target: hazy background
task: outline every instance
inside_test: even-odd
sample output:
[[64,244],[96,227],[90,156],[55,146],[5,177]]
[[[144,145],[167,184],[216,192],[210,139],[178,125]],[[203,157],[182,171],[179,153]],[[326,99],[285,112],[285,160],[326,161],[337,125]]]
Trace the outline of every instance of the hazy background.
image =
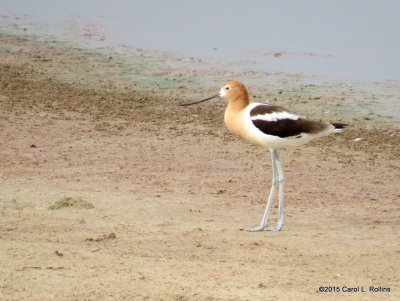
[[331,1],[317,0],[295,1],[264,1],[260,0],[244,1],[210,0],[196,1],[173,0],[165,1],[150,0],[140,1],[118,0],[46,0],[36,1],[20,0],[4,1],[0,2],[0,13],[7,22],[6,16],[17,14],[20,24],[39,24],[43,32],[70,36],[80,28],[96,35],[96,43],[105,46],[125,45],[149,49],[166,50],[181,55],[206,58],[230,59],[257,62],[250,67],[271,71],[300,72],[325,75],[334,80],[374,81],[389,79],[400,80],[400,1],[391,0],[379,1]]

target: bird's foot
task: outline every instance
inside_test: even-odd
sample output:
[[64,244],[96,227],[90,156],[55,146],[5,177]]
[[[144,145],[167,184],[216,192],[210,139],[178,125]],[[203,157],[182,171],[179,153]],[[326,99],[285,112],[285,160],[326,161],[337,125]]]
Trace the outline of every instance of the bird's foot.
[[264,230],[276,232],[281,230],[283,226],[283,224],[278,224],[277,226],[273,227],[268,227],[267,229],[266,225],[260,225],[260,226],[248,229],[247,230],[247,231],[252,232],[259,232]]
[[277,227],[270,227],[265,230],[270,231],[276,232],[281,230],[281,227],[275,226]]
[[283,223],[281,224],[276,225],[278,226],[272,227],[267,228],[268,231],[275,231],[273,232],[280,231],[282,229],[283,225]]
[[260,226],[252,228],[247,229],[247,231],[252,232],[258,232],[262,231],[267,227],[263,225],[260,225]]

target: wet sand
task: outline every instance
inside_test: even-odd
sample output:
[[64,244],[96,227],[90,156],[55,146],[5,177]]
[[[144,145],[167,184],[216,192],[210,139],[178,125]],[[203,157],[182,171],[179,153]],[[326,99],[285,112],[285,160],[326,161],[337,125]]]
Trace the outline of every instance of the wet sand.
[[[399,122],[369,114],[357,104],[365,98],[373,99],[375,92],[358,92],[351,83],[307,86],[301,83],[301,76],[269,75],[268,86],[254,85],[249,88],[256,101],[268,100],[313,118],[348,123],[349,127],[343,133],[324,138],[297,149],[282,150],[280,154],[287,179],[286,190],[285,226],[281,232],[248,233],[245,229],[257,225],[261,218],[271,179],[271,168],[267,151],[247,144],[232,136],[223,126],[223,102],[208,103],[188,108],[179,108],[176,104],[210,96],[231,74],[214,73],[206,79],[203,73],[163,70],[156,72],[126,65],[115,57],[55,42],[50,43],[3,34],[0,38],[0,161],[1,165],[0,192],[0,295],[3,300],[354,300],[399,300],[399,201],[400,197]],[[168,80],[164,87],[158,87],[148,79],[155,74]],[[319,292],[319,286],[338,286],[341,292]],[[138,50],[138,61],[148,62],[151,54]],[[60,200],[71,207],[52,209],[48,208]],[[179,82],[179,74],[197,79],[192,82]],[[345,292],[346,288],[364,287],[365,292]],[[369,292],[370,288],[390,288],[390,292]],[[297,87],[293,93],[279,87]]]

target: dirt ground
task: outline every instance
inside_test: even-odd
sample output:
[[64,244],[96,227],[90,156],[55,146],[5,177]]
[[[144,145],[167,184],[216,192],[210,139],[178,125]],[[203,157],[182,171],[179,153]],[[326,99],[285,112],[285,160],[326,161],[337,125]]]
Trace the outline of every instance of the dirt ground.
[[[399,202],[400,198],[399,123],[385,118],[342,115],[338,110],[325,114],[323,119],[350,124],[344,133],[323,138],[300,148],[280,151],[286,178],[285,227],[279,232],[250,233],[245,229],[258,225],[263,212],[271,181],[271,170],[268,151],[251,146],[234,137],[224,128],[222,119],[224,103],[218,101],[187,108],[177,107],[178,103],[194,100],[211,95],[225,79],[209,90],[142,86],[99,79],[90,70],[106,67],[103,58],[79,55],[9,35],[1,35],[0,70],[0,300],[335,300],[400,300]],[[274,102],[318,119],[322,108],[329,104],[352,100],[353,94],[321,92],[318,96],[277,93]],[[336,290],[341,292],[320,292],[319,287]],[[260,91],[256,100],[267,95]],[[366,291],[348,292],[352,288]]]

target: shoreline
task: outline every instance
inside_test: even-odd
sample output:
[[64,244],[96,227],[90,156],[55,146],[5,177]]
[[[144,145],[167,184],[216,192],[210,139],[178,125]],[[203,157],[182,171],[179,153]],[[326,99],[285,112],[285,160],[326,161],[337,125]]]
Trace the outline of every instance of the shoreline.
[[[154,51],[129,47],[88,47],[76,42],[65,40],[60,40],[52,36],[32,36],[19,27],[5,26],[2,30],[14,32],[9,34],[3,33],[1,55],[19,55],[30,60],[36,54],[36,59],[28,64],[37,66],[38,71],[62,82],[72,84],[84,82],[94,89],[105,89],[116,88],[122,91],[141,87],[164,89],[194,90],[196,91],[216,89],[222,82],[233,79],[245,82],[254,96],[261,98],[266,102],[274,100],[280,100],[279,94],[285,93],[288,99],[291,95],[307,95],[311,99],[319,100],[322,94],[329,94],[333,97],[323,103],[327,111],[334,111],[354,117],[380,117],[392,119],[397,123],[400,119],[398,104],[400,97],[400,82],[388,80],[383,80],[379,82],[329,81],[324,81],[321,76],[303,74],[276,72],[267,72],[249,68],[241,69],[239,61],[228,61],[204,60],[191,57],[176,56],[168,52]],[[17,45],[5,40],[8,35]],[[301,108],[296,103],[294,109]],[[294,106],[289,101],[287,106]],[[97,68],[89,68],[90,64]],[[315,105],[320,105],[318,100]],[[67,62],[62,61],[67,58]]]

